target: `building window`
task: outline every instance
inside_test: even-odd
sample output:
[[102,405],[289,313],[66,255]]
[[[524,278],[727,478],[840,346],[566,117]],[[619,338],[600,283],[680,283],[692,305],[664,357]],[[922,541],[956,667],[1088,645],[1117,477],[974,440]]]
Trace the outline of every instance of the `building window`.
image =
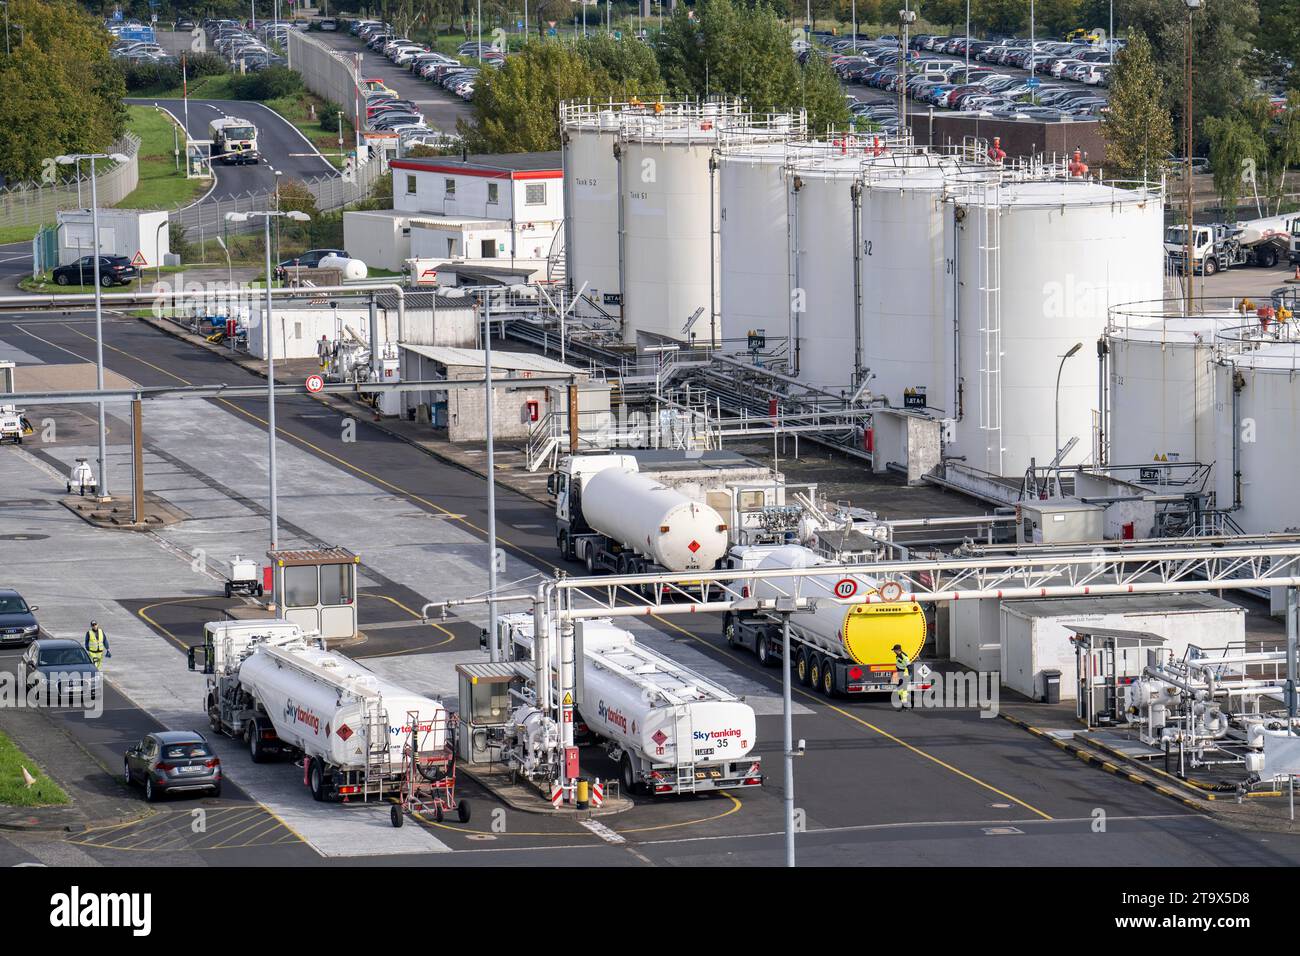
[[320,569],[321,593],[321,604],[332,606],[352,605],[353,601],[352,586],[352,565],[341,565],[323,565]]
[[444,179],[444,193],[446,198],[454,198],[456,193],[456,179]]
[[498,197],[499,183],[488,183],[487,186],[488,194],[487,202],[490,204],[498,204]]
[[284,581],[284,602],[287,607],[315,607],[318,603],[318,570],[316,566],[288,566],[283,569]]
[[417,183],[415,175],[406,175],[406,194],[413,195],[417,193]]
[[492,258],[496,257],[497,249],[497,244],[495,240],[491,239],[480,240],[481,252],[481,258]]
[[526,205],[541,205],[546,203],[546,183],[530,183],[526,185],[525,200]]

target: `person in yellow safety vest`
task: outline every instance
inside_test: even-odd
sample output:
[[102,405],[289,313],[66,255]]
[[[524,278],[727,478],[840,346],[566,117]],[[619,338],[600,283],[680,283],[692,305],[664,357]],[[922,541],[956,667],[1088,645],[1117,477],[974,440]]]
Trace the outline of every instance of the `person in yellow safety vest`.
[[901,645],[895,644],[892,649],[895,655],[895,661],[898,674],[898,696],[902,706],[907,706],[909,699],[910,671],[910,661],[906,653],[902,650]]
[[84,646],[97,669],[102,670],[104,657],[112,657],[109,647],[109,643],[105,632],[98,626],[97,622],[92,620],[89,628],[85,635]]

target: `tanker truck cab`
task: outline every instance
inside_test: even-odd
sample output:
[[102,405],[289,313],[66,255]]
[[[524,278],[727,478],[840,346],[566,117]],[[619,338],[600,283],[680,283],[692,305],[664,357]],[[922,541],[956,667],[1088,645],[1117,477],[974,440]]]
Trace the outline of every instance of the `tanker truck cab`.
[[[729,646],[745,648],[756,655],[763,666],[776,666],[782,659],[784,642],[781,616],[763,606],[777,597],[793,594],[808,599],[810,606],[790,614],[791,667],[799,681],[828,697],[891,693],[897,689],[898,671],[892,647],[898,643],[912,662],[919,657],[928,632],[923,608],[914,601],[890,600],[853,603],[851,599],[872,596],[890,597],[899,589],[876,580],[861,566],[846,567],[815,578],[756,578],[741,591],[760,605],[755,610],[732,610],[723,617],[723,634]],[[832,562],[802,546],[733,547],[726,560],[736,570],[818,567]],[[920,690],[926,686],[913,680],[909,687]]]

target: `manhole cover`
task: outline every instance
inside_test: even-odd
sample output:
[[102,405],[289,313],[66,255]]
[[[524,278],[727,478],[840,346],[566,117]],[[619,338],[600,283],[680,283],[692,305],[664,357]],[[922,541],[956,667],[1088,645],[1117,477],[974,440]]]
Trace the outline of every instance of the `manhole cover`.
[[489,841],[496,840],[496,836],[491,834],[485,834],[480,833],[476,834],[470,834],[466,837],[471,840],[482,841]]
[[987,827],[983,828],[983,832],[987,835],[1010,835],[1023,834],[1024,831],[1014,827],[1008,826],[1002,827]]
[[50,536],[42,534],[35,534],[17,533],[15,534],[0,535],[0,540],[11,541],[33,541],[46,539]]

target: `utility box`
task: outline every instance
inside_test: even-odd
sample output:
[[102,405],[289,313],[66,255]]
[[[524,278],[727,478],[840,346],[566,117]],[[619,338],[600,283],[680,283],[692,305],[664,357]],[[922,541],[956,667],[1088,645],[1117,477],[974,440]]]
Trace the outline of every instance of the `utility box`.
[[1017,503],[1017,544],[1056,544],[1099,541],[1104,540],[1105,524],[1105,509],[1099,505],[1064,499],[1051,499],[1039,501],[1025,501]]
[[[165,211],[114,209],[100,209],[98,214],[101,255],[125,256],[137,267],[156,267],[163,263],[163,257],[170,254],[169,239],[169,214]],[[88,210],[68,210],[57,213],[60,264],[67,264],[94,252],[92,212]]]

